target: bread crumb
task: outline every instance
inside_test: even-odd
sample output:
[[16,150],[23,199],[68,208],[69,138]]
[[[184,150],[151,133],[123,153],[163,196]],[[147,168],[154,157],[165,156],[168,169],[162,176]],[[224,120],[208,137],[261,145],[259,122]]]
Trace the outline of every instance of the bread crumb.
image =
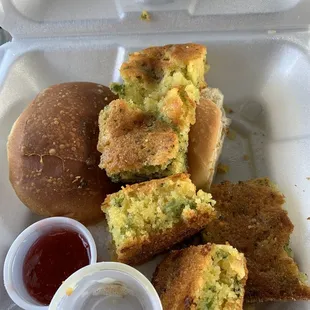
[[66,295],[69,296],[73,293],[73,288],[70,287],[66,289]]
[[74,180],[71,182],[73,183],[77,182],[81,177],[82,176],[76,176]]
[[276,30],[268,30],[267,33],[270,34],[276,34]]
[[305,178],[310,181],[310,177]]
[[224,104],[223,107],[226,113],[231,114],[234,112],[231,108]]
[[230,129],[228,129],[226,134],[228,139],[231,140],[235,140],[237,135],[236,136],[236,132],[234,130]]
[[108,101],[108,97],[105,97],[104,100],[107,101]]
[[247,161],[249,160],[249,155],[245,154],[243,157],[244,160]]
[[149,13],[148,12],[144,10],[144,12],[143,10],[140,16],[141,20],[150,21],[151,17]]
[[51,155],[55,155],[56,154],[56,150],[52,148],[52,149],[49,150],[49,154]]
[[229,170],[229,166],[225,164],[219,163],[217,167],[217,173],[224,174],[228,172]]
[[310,220],[310,217],[308,217],[307,220]]

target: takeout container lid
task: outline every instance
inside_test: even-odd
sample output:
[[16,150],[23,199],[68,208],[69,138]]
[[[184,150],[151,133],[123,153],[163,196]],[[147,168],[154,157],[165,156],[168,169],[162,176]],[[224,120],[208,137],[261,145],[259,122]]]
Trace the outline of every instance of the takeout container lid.
[[[228,44],[235,39],[250,40],[254,37],[258,38],[263,42],[269,42],[272,35],[278,43],[284,38],[291,44],[298,44],[309,53],[310,0],[237,0],[233,1],[221,0],[72,0],[55,1],[25,0],[0,0],[0,25],[12,34],[13,41],[0,47],[0,86],[7,85],[1,112],[7,109],[12,114],[0,114],[13,119],[20,111],[20,106],[26,103],[25,98],[19,94],[23,92],[32,96],[44,87],[55,82],[74,81],[82,78],[88,80],[93,79],[103,84],[119,78],[118,70],[104,68],[103,72],[93,77],[95,69],[101,70],[101,64],[94,55],[87,53],[88,57],[94,57],[95,62],[90,61],[82,54],[89,49],[97,49],[104,62],[118,69],[126,52],[145,45],[143,38],[148,35],[147,45],[160,45],[166,43],[180,43],[184,41],[207,42],[215,39]],[[308,87],[306,74],[295,77],[296,72],[306,68],[306,57],[294,48],[274,49],[273,61],[280,70],[266,70],[266,85],[259,81],[249,78],[249,82],[263,88],[261,96],[257,100],[279,102],[284,107],[283,98],[277,99],[282,90],[272,92],[270,87],[290,85],[290,73],[294,82],[294,91],[288,93],[292,96],[287,98],[285,103],[306,100],[301,90]],[[66,57],[81,61],[74,72],[71,66],[70,74],[64,74],[71,64],[65,65],[65,57],[59,57],[58,50],[65,51]],[[66,286],[62,285],[56,294],[52,304],[57,306],[58,301],[75,295],[65,296]],[[150,22],[139,19],[142,10],[149,11],[151,18]],[[227,70],[231,69],[229,65],[230,60],[224,52],[218,59],[226,59]],[[245,67],[254,62],[253,68],[259,67],[253,59],[246,58]],[[232,93],[240,91],[228,87],[227,97],[231,97]],[[13,66],[16,74],[8,80],[8,73]],[[291,73],[292,63],[303,64]],[[272,53],[272,49],[260,49],[257,53]],[[295,128],[305,131],[304,120]],[[279,79],[286,76],[288,84],[280,84]],[[296,150],[292,149],[287,158],[290,162]],[[300,251],[306,252],[307,248],[301,241]],[[234,73],[234,79],[248,71]],[[272,115],[272,119],[276,123],[282,118]],[[243,45],[234,53],[240,53],[240,49],[246,49],[247,45]],[[251,101],[244,104],[256,106],[256,102]],[[278,178],[285,180],[285,175],[278,173]],[[261,67],[267,68],[267,63],[259,63]],[[71,50],[81,52],[77,57]],[[304,168],[307,162],[302,162],[299,167]],[[107,46],[114,46],[107,54]],[[296,104],[292,111],[300,111]],[[298,144],[298,152],[305,150]],[[222,84],[237,85],[226,81]],[[249,51],[249,55],[255,57],[254,52]],[[220,53],[222,46],[214,51]],[[261,149],[257,148],[257,154],[261,154]],[[274,69],[273,65],[268,63],[269,68]],[[246,88],[251,84],[238,86]],[[14,232],[7,237],[15,237]],[[94,66],[87,67],[86,62]],[[294,176],[297,170],[289,175]],[[295,137],[303,137],[300,133]],[[286,189],[290,190],[288,182]],[[254,163],[260,165],[261,161]],[[241,56],[246,55],[246,50]],[[43,80],[42,84],[37,82]]]
[[134,268],[124,264],[115,262],[102,262],[86,266],[73,274],[63,283],[54,296],[48,310],[81,310],[85,309],[92,310],[102,309],[121,310],[162,310],[162,306],[158,295],[155,289],[150,282],[144,275]]
[[[309,31],[310,17],[310,1],[306,0],[237,0],[233,1],[221,0],[103,0],[88,0],[42,1],[0,0],[0,24],[11,33],[14,39],[21,38],[37,38],[73,36],[120,35],[170,33],[212,31],[236,31],[240,32],[249,31],[275,31],[298,30]],[[141,20],[140,15],[143,10],[149,11],[151,18],[149,22]]]

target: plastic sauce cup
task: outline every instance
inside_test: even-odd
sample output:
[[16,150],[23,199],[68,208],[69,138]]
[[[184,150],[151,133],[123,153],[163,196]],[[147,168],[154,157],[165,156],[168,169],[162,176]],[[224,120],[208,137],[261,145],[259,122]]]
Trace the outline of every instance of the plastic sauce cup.
[[125,264],[113,262],[103,262],[83,267],[73,274],[59,287],[50,304],[49,310],[99,310],[103,309],[108,310],[162,310],[162,306],[158,295],[155,289],[147,278],[137,270]]
[[51,217],[37,222],[27,228],[15,239],[8,252],[5,260],[3,273],[4,279],[4,284],[10,298],[20,307],[26,310],[46,310],[50,308],[41,304],[34,299],[28,293],[25,287],[23,279],[23,265],[25,257],[30,248],[39,237],[46,234],[53,229],[58,228],[66,228],[77,232],[83,236],[89,245],[90,253],[90,264],[96,263],[97,259],[97,252],[94,240],[91,234],[85,226],[78,222],[72,219],[63,217]]

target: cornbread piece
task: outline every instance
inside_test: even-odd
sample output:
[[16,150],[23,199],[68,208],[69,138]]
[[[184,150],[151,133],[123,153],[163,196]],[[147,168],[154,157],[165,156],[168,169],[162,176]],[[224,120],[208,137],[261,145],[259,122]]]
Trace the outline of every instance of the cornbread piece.
[[170,126],[166,123],[157,119],[153,116],[144,112],[139,108],[122,100],[116,100],[110,104],[107,108],[101,111],[99,117],[99,125],[100,131],[97,149],[102,153],[99,167],[105,168],[112,180],[116,182],[121,180],[132,181],[139,181],[160,176],[173,174],[174,171],[183,171],[187,168],[184,165],[183,153],[180,153],[178,136]]
[[216,167],[222,148],[226,132],[230,123],[230,120],[226,118],[225,112],[223,108],[223,96],[219,89],[211,88],[206,88],[201,91],[201,97],[196,109],[196,123],[191,127],[189,135],[188,160],[189,170],[193,183],[200,189],[206,190],[208,191],[212,182]]
[[236,310],[243,309],[244,287],[246,283],[247,275],[246,261],[244,255],[229,245],[222,245],[208,244],[206,245],[192,246],[182,250],[176,251],[172,251],[157,268],[152,281],[160,297],[164,310],[232,310]]
[[196,195],[196,187],[190,180],[188,175],[184,174],[180,174],[161,179],[155,179],[150,181],[129,186],[128,185],[118,192],[107,196],[102,206],[102,211],[106,214],[109,230],[112,236],[116,252],[116,260],[129,264],[138,264],[146,261],[156,254],[168,249],[173,245],[194,234],[202,229],[215,215],[213,207],[215,201],[211,199],[211,195],[199,190]]
[[293,225],[288,217],[287,212],[281,207],[284,203],[284,197],[268,179],[257,179],[235,184],[228,182],[211,186],[211,193],[217,202],[216,207],[219,217],[208,224],[203,234],[205,242],[223,243],[228,242],[246,255],[247,267],[249,271],[245,297],[246,302],[258,302],[278,300],[287,300],[310,299],[310,289],[303,281],[304,275],[300,273],[296,264],[286,251],[289,237],[293,230]]
[[8,138],[7,150],[9,166],[10,181],[19,199],[34,213],[44,216],[67,216],[86,223],[97,222],[103,218],[100,206],[106,195],[119,190],[120,186],[112,183],[104,172],[98,166],[101,154],[96,150],[98,135],[98,113],[111,101],[117,98],[107,87],[95,83],[81,82],[73,82],[54,85],[42,90],[26,108],[15,122]]
[[206,86],[204,77],[206,66],[206,54],[207,50],[205,46],[198,44],[189,43],[187,44],[179,44],[153,47],[147,48],[139,52],[135,52],[129,55],[128,61],[123,63],[120,70],[121,75],[124,81],[124,85],[112,84],[112,91],[116,92],[120,97],[132,101],[137,104],[144,105],[146,101],[154,99],[156,101],[164,97],[169,89],[181,87],[185,89],[188,86],[193,86],[188,88],[186,92],[193,92],[192,96],[196,97],[196,100],[199,99],[199,90]]
[[[115,144],[108,146],[99,138],[98,150],[102,153],[101,168],[106,169],[108,176],[117,181],[132,182],[170,175],[185,172],[187,168],[187,161],[188,137],[190,126],[195,123],[195,110],[200,94],[200,89],[205,86],[204,78],[206,55],[206,49],[203,45],[191,44],[184,44],[150,48],[131,54],[128,61],[121,66],[121,73],[125,85],[113,84],[110,88],[123,99],[123,105],[127,104],[133,110],[141,109],[139,113],[145,112],[144,119],[152,116],[156,119],[169,125],[177,137],[178,142],[173,144],[174,154],[164,155],[160,164],[154,160],[152,151],[140,161],[138,170],[130,163],[125,162],[121,165],[110,166],[106,162],[111,152],[123,158],[130,151],[135,159],[139,159],[140,148],[137,144],[130,145],[133,140],[131,139],[140,128],[140,122],[126,131],[119,132],[119,137],[124,143],[121,148]],[[115,124],[111,121],[107,123],[101,119],[115,119],[115,115],[111,116],[111,110],[106,109],[100,117],[100,131],[105,132],[114,131]],[[149,126],[149,132],[155,137],[158,132],[158,128]],[[158,136],[158,140],[161,146],[164,142]],[[154,144],[152,149],[157,148]]]

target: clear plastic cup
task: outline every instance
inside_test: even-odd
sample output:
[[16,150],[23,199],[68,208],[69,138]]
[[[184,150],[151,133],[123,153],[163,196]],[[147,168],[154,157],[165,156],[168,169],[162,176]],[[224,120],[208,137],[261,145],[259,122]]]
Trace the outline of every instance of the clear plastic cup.
[[54,296],[48,310],[99,310],[103,309],[108,310],[162,310],[162,306],[158,295],[155,289],[147,278],[137,270],[125,264],[113,262],[103,262],[84,267],[73,274],[63,283]]
[[77,232],[81,234],[89,244],[90,252],[90,264],[96,263],[97,259],[97,252],[95,242],[91,234],[85,226],[78,222],[72,219],[63,217],[51,217],[37,222],[27,228],[15,239],[8,252],[5,260],[3,274],[5,287],[11,299],[20,307],[26,310],[47,310],[49,306],[44,306],[31,297],[28,293],[24,285],[22,268],[25,256],[33,244],[40,236],[44,235],[54,228],[66,228]]

